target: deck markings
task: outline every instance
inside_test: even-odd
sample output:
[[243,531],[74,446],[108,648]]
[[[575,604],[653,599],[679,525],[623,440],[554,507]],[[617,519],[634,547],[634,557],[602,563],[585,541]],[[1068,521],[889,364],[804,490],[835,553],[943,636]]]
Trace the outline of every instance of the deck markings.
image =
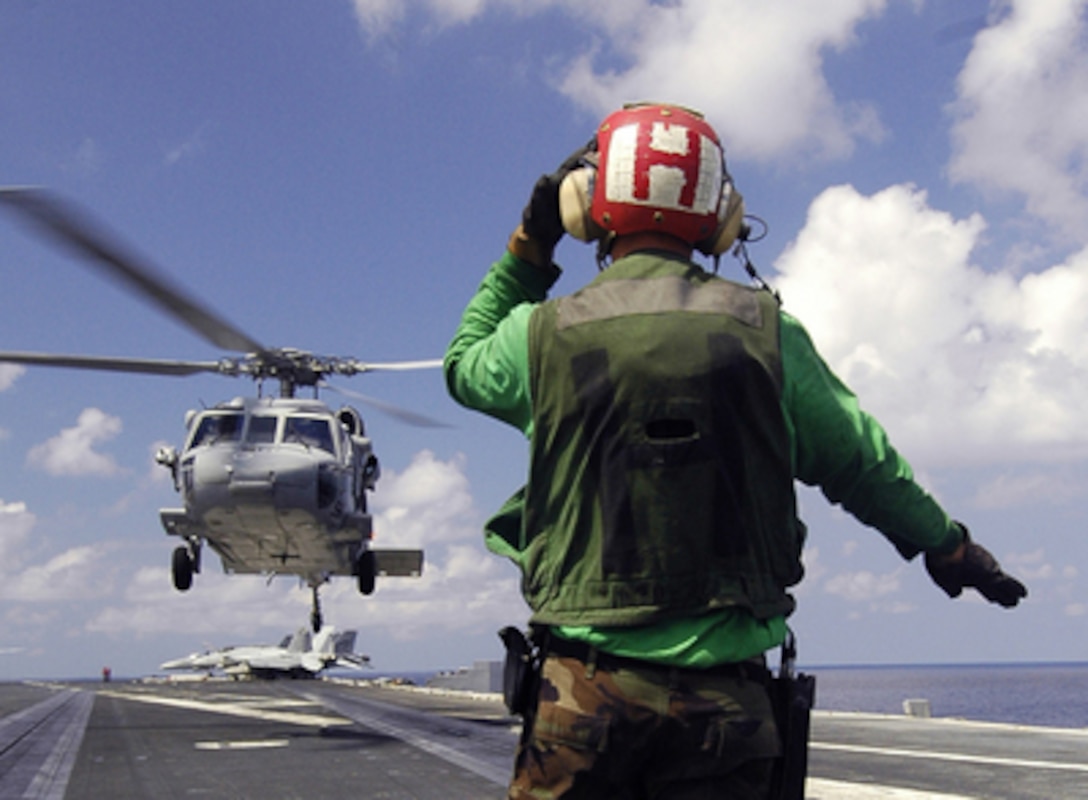
[[893,757],[1005,766],[1078,772],[1088,772],[1088,764],[1082,764],[978,755],[916,750],[897,748],[884,748],[859,745],[838,744],[823,742],[810,742],[810,749],[864,754]]
[[886,786],[813,778],[807,778],[805,789],[805,797],[809,800],[979,800],[974,796],[940,793],[929,790],[924,791]]
[[[310,727],[322,727],[338,725],[351,725],[351,721],[340,716],[270,709],[253,703],[252,699],[242,702],[211,702],[187,698],[160,696],[119,691],[100,691],[101,695],[140,702],[209,712],[259,720],[272,721]],[[268,705],[278,707],[283,705],[274,698]]]
[[19,797],[28,800],[62,800],[87,726],[94,701],[94,694],[67,688],[34,705],[0,720],[0,760],[4,783],[0,793],[2,797]]
[[269,749],[287,747],[290,743],[285,739],[269,739],[267,740],[245,740],[223,741],[201,741],[194,744],[195,749],[210,751],[233,751],[246,750]]

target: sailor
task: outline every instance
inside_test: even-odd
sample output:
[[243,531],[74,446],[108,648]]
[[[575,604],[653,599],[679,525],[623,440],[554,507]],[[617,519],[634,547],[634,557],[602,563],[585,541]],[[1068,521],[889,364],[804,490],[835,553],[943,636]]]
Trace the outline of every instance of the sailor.
[[[545,652],[509,789],[510,798],[766,797],[773,763],[781,748],[768,697],[764,653],[784,642],[794,601],[787,589],[801,580],[805,527],[797,517],[794,480],[820,487],[828,499],[882,533],[907,560],[921,553],[934,580],[952,597],[971,586],[1002,607],[1014,606],[1027,592],[921,487],[882,429],[824,363],[801,324],[782,310],[770,290],[723,280],[692,261],[693,250],[717,258],[745,234],[743,201],[728,173],[719,137],[701,114],[674,105],[642,104],[617,110],[601,123],[592,141],[538,181],[505,253],[492,265],[467,307],[444,360],[448,389],[456,401],[518,427],[531,441],[527,483],[486,526],[486,545],[519,566],[533,629]],[[549,300],[546,295],[561,275],[552,255],[564,232],[598,244],[599,275],[579,292]]]

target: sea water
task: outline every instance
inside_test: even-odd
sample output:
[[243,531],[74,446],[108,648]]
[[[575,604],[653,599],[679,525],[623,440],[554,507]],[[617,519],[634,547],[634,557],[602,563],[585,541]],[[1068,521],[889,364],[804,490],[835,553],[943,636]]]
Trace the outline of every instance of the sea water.
[[[1087,663],[1048,664],[869,666],[803,667],[799,670],[816,676],[816,709],[903,715],[905,700],[927,700],[932,716],[1025,725],[1088,729],[1088,667]],[[399,677],[421,686],[435,674],[431,672],[399,673]]]
[[816,667],[800,670],[816,676],[816,709],[821,710],[904,714],[903,701],[920,699],[928,700],[932,717],[948,717],[982,721],[1073,728],[1088,728],[1088,663],[1055,664]]

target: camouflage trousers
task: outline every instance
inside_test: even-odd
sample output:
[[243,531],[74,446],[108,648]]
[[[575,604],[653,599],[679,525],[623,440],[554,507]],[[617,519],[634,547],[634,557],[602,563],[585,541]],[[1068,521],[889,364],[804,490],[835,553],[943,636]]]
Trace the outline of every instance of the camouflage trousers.
[[589,666],[578,659],[549,655],[543,663],[536,714],[524,731],[517,752],[514,776],[507,795],[510,800],[563,798],[567,800],[691,800],[713,798],[764,800],[768,797],[773,760],[781,751],[766,684],[766,671],[755,665],[747,674],[716,671],[678,670],[630,662],[608,668]]

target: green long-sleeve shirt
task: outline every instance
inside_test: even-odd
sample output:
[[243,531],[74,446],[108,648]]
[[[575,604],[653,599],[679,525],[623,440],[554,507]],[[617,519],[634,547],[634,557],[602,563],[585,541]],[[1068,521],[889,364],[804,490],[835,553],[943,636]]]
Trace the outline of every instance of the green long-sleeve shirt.
[[[885,535],[906,559],[924,551],[943,553],[954,551],[963,535],[936,501],[915,482],[910,466],[893,448],[879,422],[861,410],[853,393],[834,375],[816,351],[806,331],[798,321],[782,311],[780,329],[783,388],[780,404],[790,438],[794,476],[807,485],[819,487],[827,498]],[[507,253],[493,265],[467,307],[444,359],[449,393],[461,404],[512,424],[529,437],[533,435],[529,372],[529,317],[559,277],[558,268],[540,269]],[[627,629],[582,627],[561,629],[560,634],[592,643],[604,651],[680,666],[702,667],[749,658],[782,642],[786,622],[780,617],[762,623],[740,609],[727,609],[691,619],[670,620],[645,628]],[[519,551],[506,540],[488,539],[489,548],[520,565]]]

